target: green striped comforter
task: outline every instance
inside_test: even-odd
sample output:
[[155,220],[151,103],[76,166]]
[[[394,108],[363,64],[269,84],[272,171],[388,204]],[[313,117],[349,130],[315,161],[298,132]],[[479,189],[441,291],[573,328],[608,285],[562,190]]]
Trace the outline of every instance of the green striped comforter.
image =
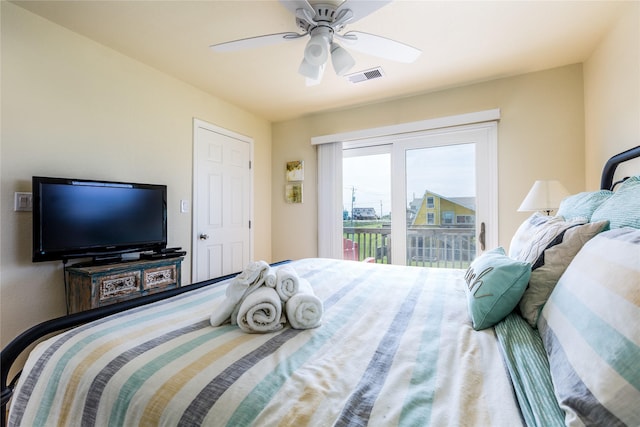
[[403,267],[321,259],[306,259],[292,263],[299,275],[309,280],[326,311],[320,328],[309,330],[284,329],[272,334],[245,334],[235,326],[210,327],[209,317],[217,299],[224,298],[224,284],[205,288],[78,327],[40,344],[30,355],[11,404],[10,425],[187,426],[207,425],[216,426],[299,426],[362,425],[385,426],[514,426],[523,425],[493,329],[474,332],[469,321],[462,270]]

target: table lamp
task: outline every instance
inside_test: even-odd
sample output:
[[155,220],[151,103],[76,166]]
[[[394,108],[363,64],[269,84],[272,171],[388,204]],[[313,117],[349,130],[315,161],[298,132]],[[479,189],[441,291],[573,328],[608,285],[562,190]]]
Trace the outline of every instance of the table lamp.
[[549,215],[560,206],[560,202],[570,194],[563,185],[557,180],[536,180],[532,187],[518,209],[518,211],[542,211]]

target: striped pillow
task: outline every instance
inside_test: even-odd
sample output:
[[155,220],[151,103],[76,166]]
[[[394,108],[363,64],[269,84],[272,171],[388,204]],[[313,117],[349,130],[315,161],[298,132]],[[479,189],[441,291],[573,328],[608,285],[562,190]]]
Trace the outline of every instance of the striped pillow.
[[601,233],[587,242],[563,274],[544,308],[538,321],[538,325],[549,360],[551,372],[559,404],[565,412],[566,425],[596,425],[601,426],[640,425],[640,326],[640,235],[640,229],[622,228]]
[[584,192],[569,196],[561,201],[560,206],[557,212],[557,216],[563,217],[567,220],[578,218],[583,218],[590,220],[595,210],[613,195],[613,192],[609,190],[598,190],[600,191],[588,192]]
[[543,252],[535,260],[524,260],[532,262],[532,270],[528,285],[519,304],[520,311],[523,317],[529,322],[531,326],[536,327],[538,315],[559,279],[575,256],[586,242],[602,231],[608,225],[608,221],[600,221],[593,223],[574,226],[562,232],[544,248]]
[[596,209],[591,218],[591,221],[609,220],[611,229],[626,227],[640,228],[640,176],[632,176],[622,183],[618,189],[612,196],[605,201]]

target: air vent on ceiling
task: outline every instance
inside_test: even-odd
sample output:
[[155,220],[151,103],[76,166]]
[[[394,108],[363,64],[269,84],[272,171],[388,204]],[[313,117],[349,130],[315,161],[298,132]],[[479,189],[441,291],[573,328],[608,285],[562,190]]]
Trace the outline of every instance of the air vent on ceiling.
[[345,77],[352,83],[357,83],[383,77],[384,75],[383,71],[381,67],[377,67],[375,68],[346,75]]

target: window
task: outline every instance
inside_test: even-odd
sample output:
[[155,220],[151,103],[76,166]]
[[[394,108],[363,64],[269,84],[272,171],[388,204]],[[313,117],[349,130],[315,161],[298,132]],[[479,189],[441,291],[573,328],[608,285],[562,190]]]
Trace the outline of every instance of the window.
[[456,218],[456,223],[459,224],[474,224],[475,222],[475,217],[471,215],[457,215]]
[[426,207],[431,209],[435,207],[434,197],[432,196],[428,196],[426,200]]
[[442,224],[447,225],[452,225],[454,222],[454,212],[452,211],[447,211],[442,213]]
[[432,225],[435,224],[435,214],[430,212],[431,213],[427,213],[427,223],[428,225]]

